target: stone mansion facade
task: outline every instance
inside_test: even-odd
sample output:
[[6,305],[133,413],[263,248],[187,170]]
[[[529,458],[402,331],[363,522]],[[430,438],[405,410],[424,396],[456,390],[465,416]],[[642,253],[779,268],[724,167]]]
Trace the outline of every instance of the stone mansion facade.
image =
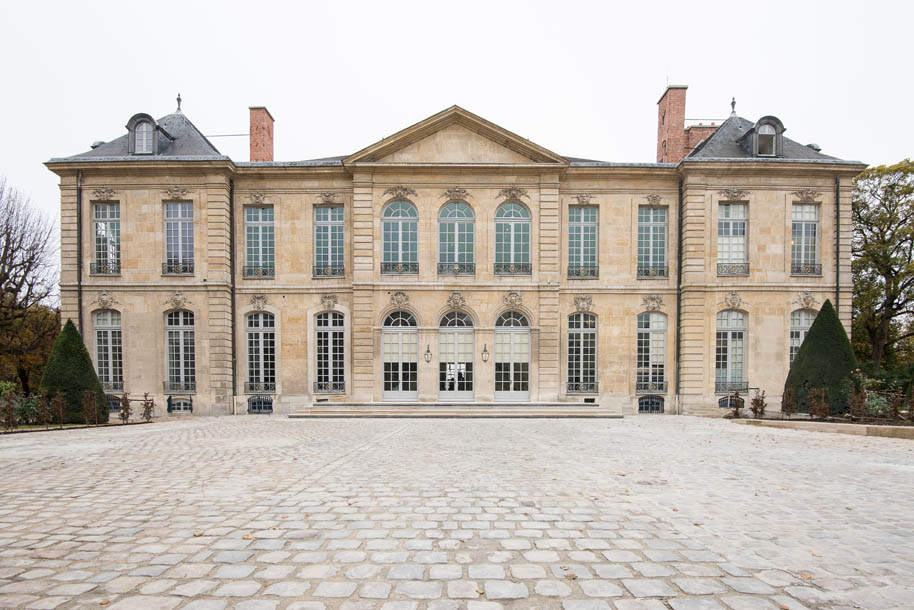
[[221,154],[180,110],[156,120],[145,113],[131,117],[124,135],[81,154],[46,162],[61,179],[61,316],[78,324],[105,388],[114,395],[149,393],[175,413],[289,412],[322,400],[344,403],[594,403],[609,413],[717,413],[719,397],[761,387],[776,406],[791,359],[823,300],[831,298],[848,329],[851,309],[850,236],[851,180],[865,165],[837,159],[786,138],[782,122],[771,115],[753,122],[733,114],[719,125],[685,125],[685,87],[669,87],[659,101],[657,163],[615,163],[557,155],[455,105],[349,156],[286,162],[273,160],[273,119],[265,107],[251,107],[251,162],[237,162]]

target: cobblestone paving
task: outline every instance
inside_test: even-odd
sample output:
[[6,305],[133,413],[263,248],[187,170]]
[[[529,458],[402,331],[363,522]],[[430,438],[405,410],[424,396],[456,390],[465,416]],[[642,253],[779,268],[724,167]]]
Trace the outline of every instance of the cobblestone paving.
[[0,608],[107,608],[113,610],[530,610],[695,610],[914,609],[914,442],[737,426],[718,420],[660,416],[609,420],[298,420],[257,416],[166,421],[146,426],[0,436]]

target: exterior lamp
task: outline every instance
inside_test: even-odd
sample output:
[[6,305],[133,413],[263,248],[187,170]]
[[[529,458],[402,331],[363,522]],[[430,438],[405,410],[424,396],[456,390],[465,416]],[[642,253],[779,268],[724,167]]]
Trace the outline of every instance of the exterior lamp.
[[483,362],[487,362],[489,358],[489,353],[487,350],[487,345],[485,344],[482,352],[481,355]]
[[430,346],[431,345],[427,344],[427,347],[423,355],[426,362],[426,363],[430,363],[432,358],[432,354],[430,350]]

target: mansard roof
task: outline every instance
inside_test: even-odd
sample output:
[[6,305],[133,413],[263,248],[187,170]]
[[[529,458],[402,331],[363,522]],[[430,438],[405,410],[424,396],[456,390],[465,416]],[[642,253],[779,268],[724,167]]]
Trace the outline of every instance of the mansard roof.
[[[756,161],[764,161],[773,159],[755,156],[746,146],[746,137],[754,128],[756,123],[735,115],[732,115],[704,140],[688,155],[683,160],[684,162],[699,159],[718,160],[752,159]],[[834,162],[842,160],[821,153],[810,147],[783,137],[783,153],[777,157],[781,160],[797,160]]]

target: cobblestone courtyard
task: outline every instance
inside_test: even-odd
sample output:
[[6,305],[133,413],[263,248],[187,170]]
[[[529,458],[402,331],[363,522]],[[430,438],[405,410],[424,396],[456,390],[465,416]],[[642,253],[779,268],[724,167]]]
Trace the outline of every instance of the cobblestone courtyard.
[[621,420],[293,420],[277,417],[230,417],[164,421],[155,425],[0,436],[0,608],[66,608],[238,610],[513,610],[517,609],[614,610],[914,609],[914,442],[736,426],[724,421],[679,417],[638,417]]

